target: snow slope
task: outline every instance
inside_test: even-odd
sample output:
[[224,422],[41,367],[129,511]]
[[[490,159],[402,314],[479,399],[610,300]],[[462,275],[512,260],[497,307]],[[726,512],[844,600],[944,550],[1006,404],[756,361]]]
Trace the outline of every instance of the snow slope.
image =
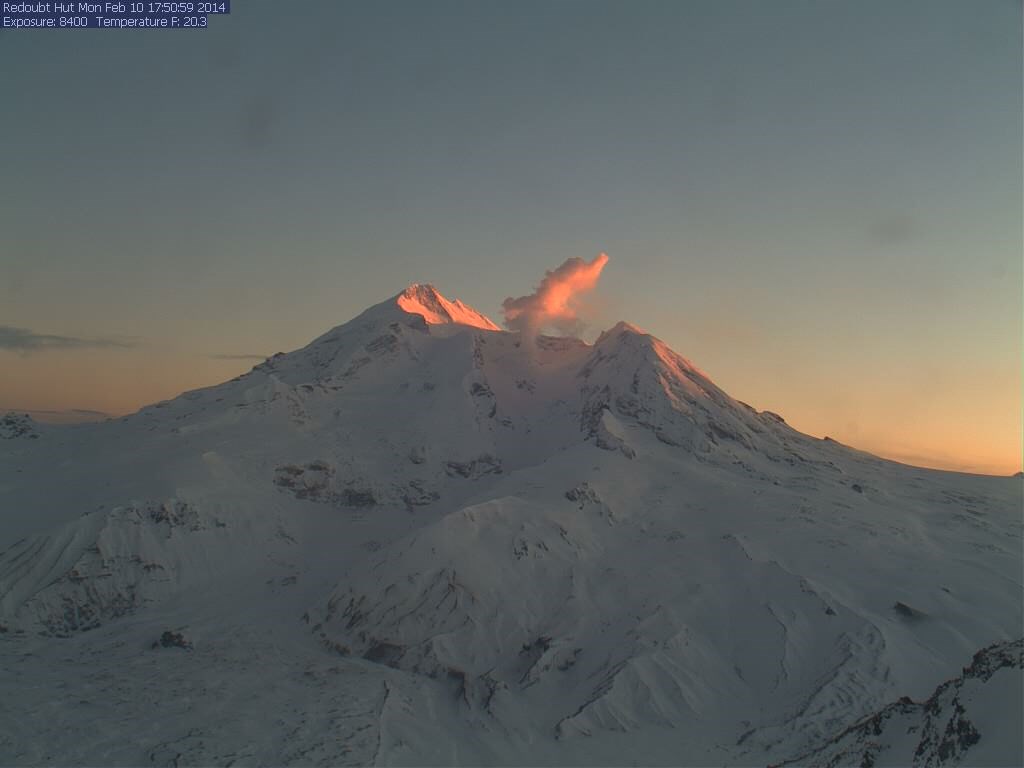
[[856,723],[814,750],[784,764],[902,766],[932,766],[963,762],[973,766],[1012,766],[1020,741],[1024,712],[1020,670],[1024,667],[1024,640],[993,644],[978,652],[962,673],[938,686],[928,699],[919,703],[905,697]]
[[275,355],[236,379],[104,423],[54,427],[11,415],[0,424],[0,686],[0,763],[7,764],[623,764],[762,765],[790,760],[859,765],[865,744],[848,735],[894,700],[936,701],[935,723],[969,698],[977,740],[929,753],[927,765],[1020,764],[1020,664],[969,679],[970,695],[932,697],[980,649],[1021,639],[1021,479],[963,475],[899,465],[789,428],[782,418],[736,401],[658,339],[622,322],[591,344],[560,338],[523,339],[429,286],[415,285],[291,353]]

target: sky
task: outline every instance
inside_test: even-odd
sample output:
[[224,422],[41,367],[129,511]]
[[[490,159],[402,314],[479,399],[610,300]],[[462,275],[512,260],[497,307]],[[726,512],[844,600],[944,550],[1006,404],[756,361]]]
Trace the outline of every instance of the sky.
[[594,299],[588,334],[624,319],[659,336],[739,400],[782,414],[795,428],[914,464],[1005,475],[1022,467],[1022,103],[1021,4],[1017,0],[864,2],[723,0],[380,2],[236,0],[231,16],[212,19],[208,30],[0,30],[0,409],[123,412],[243,373],[264,355],[294,349],[414,282],[429,282],[500,321],[502,300],[531,293],[546,273],[568,259],[610,255]]

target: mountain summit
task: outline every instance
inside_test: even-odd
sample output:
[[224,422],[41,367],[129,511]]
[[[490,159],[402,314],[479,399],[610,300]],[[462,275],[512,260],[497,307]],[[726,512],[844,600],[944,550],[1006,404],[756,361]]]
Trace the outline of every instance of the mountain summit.
[[[740,403],[656,337],[621,322],[594,341],[542,336],[530,343],[428,285],[413,285],[297,350],[273,356],[234,380],[192,392],[107,423],[42,427],[11,417],[0,448],[0,669],[8,670],[0,720],[32,725],[0,736],[0,763],[158,764],[247,762],[285,764],[765,764],[805,758],[882,765],[1019,764],[1021,571],[1021,479],[962,475],[901,465],[790,429],[780,416]],[[219,725],[227,701],[233,726]]]
[[458,300],[450,301],[440,294],[434,286],[429,284],[413,284],[395,297],[395,303],[406,312],[420,315],[427,324],[436,325],[452,323],[494,331],[501,330],[489,318]]

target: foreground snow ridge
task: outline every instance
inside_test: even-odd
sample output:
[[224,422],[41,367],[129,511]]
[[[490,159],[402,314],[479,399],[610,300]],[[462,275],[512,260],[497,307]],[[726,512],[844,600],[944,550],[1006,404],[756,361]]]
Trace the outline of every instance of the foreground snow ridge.
[[620,322],[594,342],[503,332],[484,315],[426,285],[414,285],[293,352],[274,356],[233,380],[97,425],[53,426],[11,414],[0,423],[0,676],[0,764],[178,765],[281,764],[318,765],[1021,765],[1022,480],[916,469],[794,431],[780,416],[739,403],[656,337]]

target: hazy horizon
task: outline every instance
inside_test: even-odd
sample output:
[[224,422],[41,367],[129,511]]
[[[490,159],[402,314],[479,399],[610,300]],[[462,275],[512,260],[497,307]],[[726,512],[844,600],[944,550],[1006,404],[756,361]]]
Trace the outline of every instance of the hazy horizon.
[[1021,4],[938,2],[831,4],[726,2],[390,4],[310,3],[293,13],[253,0],[200,32],[8,32],[0,35],[1,100],[0,209],[0,408],[33,411],[98,411],[115,415],[231,378],[273,352],[293,350],[415,281],[429,282],[500,322],[502,301],[531,292],[547,271],[572,257],[611,256],[588,315],[591,333],[625,319],[660,337],[738,400],[778,413],[801,431],[912,464],[1006,476],[1022,469],[1022,223]]

